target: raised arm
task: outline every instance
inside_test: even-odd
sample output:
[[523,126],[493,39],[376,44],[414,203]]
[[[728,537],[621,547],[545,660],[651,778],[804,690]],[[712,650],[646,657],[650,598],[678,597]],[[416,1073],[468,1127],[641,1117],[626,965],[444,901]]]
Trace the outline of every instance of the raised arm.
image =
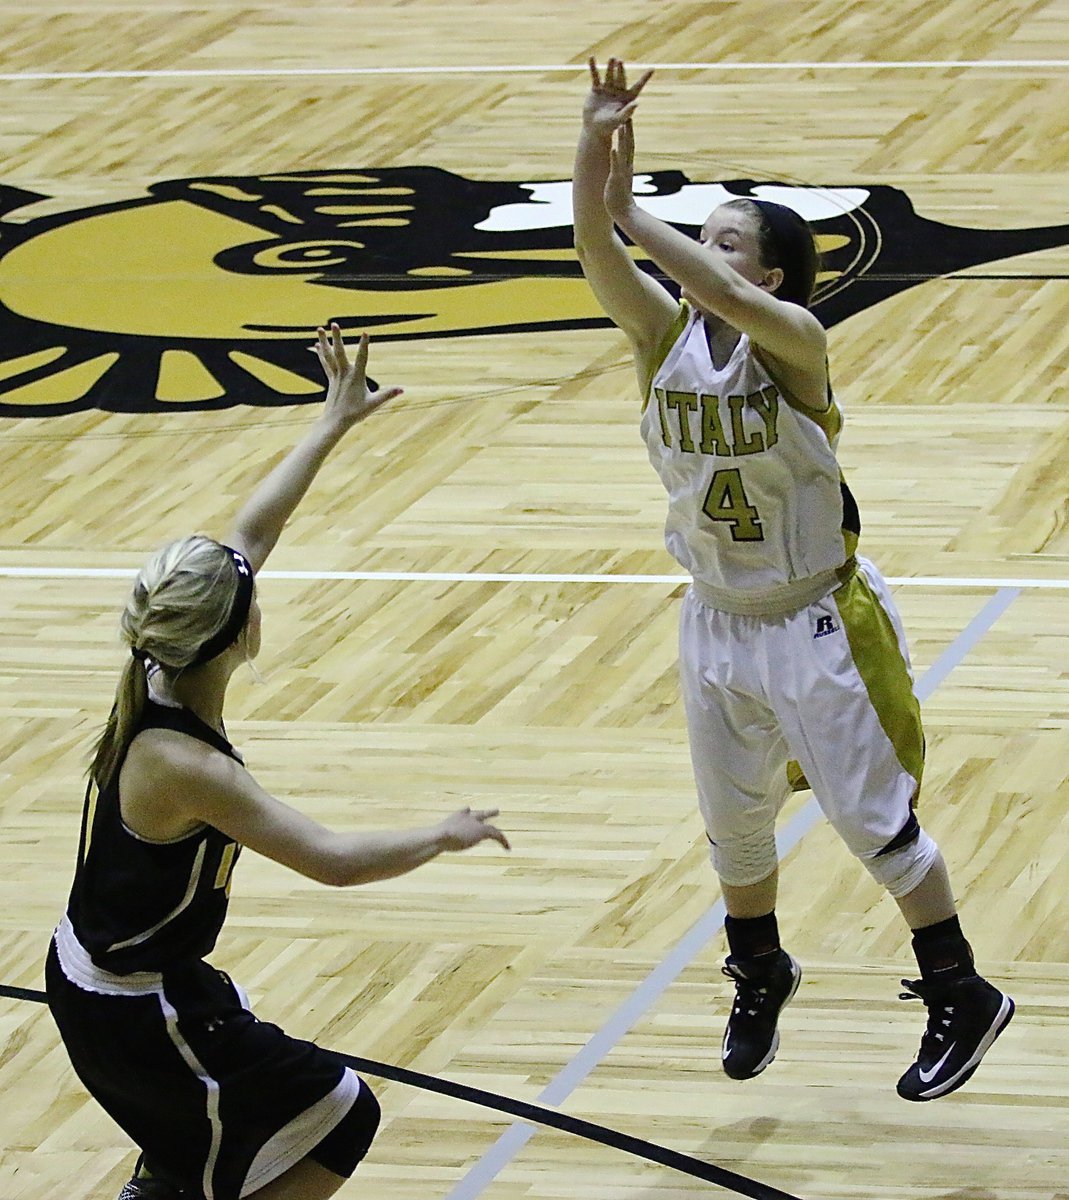
[[333,323],[329,333],[323,328],[318,329],[315,350],[327,376],[328,388],[323,411],[305,436],[259,485],[240,511],[225,541],[243,554],[258,572],[276,544],[283,528],[328,456],[347,431],[403,390],[397,386],[369,392],[366,377],[368,337],[361,335],[354,361],[349,360],[339,326]]
[[715,315],[732,327],[748,334],[754,344],[776,360],[797,398],[818,408],[826,406],[826,333],[815,316],[801,305],[778,300],[769,290],[750,281],[732,267],[724,253],[716,253],[638,207],[632,193],[634,143],[631,125],[623,124],[616,133],[605,190],[605,204],[615,223],[666,273],[699,308]]
[[621,238],[616,233],[604,199],[614,130],[629,122],[639,94],[653,72],[646,72],[633,87],[627,88],[624,65],[617,59],[609,59],[603,82],[594,59],[590,59],[591,89],[585,101],[573,176],[573,211],[575,247],[585,275],[607,316],[630,337],[641,376],[644,371],[644,359],[654,352],[676,316],[677,306],[670,293],[636,265]]

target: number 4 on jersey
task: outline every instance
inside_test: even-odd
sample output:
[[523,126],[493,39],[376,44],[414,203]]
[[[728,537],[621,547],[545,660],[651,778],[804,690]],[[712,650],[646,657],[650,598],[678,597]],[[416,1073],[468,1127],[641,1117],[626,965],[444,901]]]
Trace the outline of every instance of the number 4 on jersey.
[[764,537],[762,525],[757,508],[750,504],[742,483],[739,468],[717,470],[713,476],[703,506],[703,511],[712,521],[728,521],[734,541],[761,541]]

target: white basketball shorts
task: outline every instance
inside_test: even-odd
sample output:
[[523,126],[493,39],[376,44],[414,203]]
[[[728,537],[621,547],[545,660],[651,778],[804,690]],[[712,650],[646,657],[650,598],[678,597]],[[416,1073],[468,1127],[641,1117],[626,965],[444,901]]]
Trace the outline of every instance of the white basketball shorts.
[[785,765],[793,759],[801,766],[822,810],[853,854],[862,859],[875,857],[906,824],[921,781],[924,750],[921,720],[901,621],[882,576],[873,564],[859,557],[857,571],[843,586],[788,617],[756,617],[725,613],[706,606],[691,587],[683,600],[680,625],[680,656],[682,687],[699,802],[709,838],[715,844],[753,836],[771,825],[790,792]]

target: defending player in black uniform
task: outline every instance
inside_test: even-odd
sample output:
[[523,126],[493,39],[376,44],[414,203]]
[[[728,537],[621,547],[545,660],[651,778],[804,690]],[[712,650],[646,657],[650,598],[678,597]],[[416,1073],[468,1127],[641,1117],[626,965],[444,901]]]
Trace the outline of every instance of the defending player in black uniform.
[[317,352],[330,382],[322,417],[245,504],[225,544],[198,535],[167,545],[141,569],[121,619],[122,636],[130,648],[112,712],[90,767],[77,869],[67,911],[50,946],[46,967],[49,1004],[74,1067],[87,1089],[140,1147],[143,1155],[119,1200],[318,1200],[334,1195],[364,1156],[378,1127],[379,1107],[369,1087],[332,1054],[253,1017],[237,984],[206,962],[224,922],[233,867],[244,845],[322,883],[345,886],[401,875],[447,850],[463,850],[489,838],[508,848],[506,837],[489,821],[497,812],[461,810],[431,828],[357,836],[328,830],[263,791],[250,776],[225,732],[221,712],[232,672],[259,652],[260,619],[254,578],[321,465],[345,433],[401,390],[367,390],[367,337],[350,363],[337,325],[318,331]]

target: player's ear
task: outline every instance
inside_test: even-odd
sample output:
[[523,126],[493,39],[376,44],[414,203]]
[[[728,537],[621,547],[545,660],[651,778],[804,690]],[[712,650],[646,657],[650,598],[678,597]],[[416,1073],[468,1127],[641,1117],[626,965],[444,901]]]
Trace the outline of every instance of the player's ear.
[[759,286],[774,294],[781,286],[785,277],[782,268],[776,267],[768,271]]

